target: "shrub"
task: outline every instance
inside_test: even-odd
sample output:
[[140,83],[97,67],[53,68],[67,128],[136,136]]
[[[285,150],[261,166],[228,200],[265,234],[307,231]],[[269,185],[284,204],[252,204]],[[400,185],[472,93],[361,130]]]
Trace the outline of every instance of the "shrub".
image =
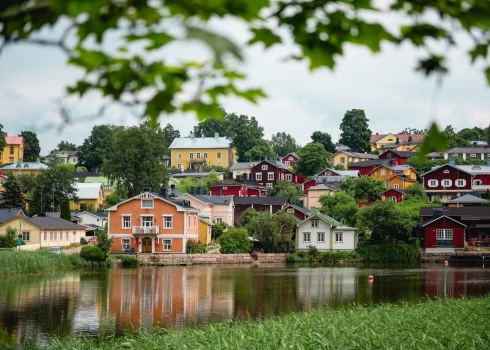
[[99,247],[90,245],[87,245],[82,248],[80,255],[81,258],[88,261],[92,264],[92,268],[95,262],[97,262],[101,267],[101,263],[105,262],[106,258],[104,252]]
[[415,244],[410,244],[401,243],[397,244],[380,244],[367,246],[360,248],[358,252],[361,257],[363,257],[366,262],[413,262],[418,261],[419,257],[419,247]]
[[224,254],[232,254],[247,253],[251,250],[252,245],[249,238],[247,230],[243,228],[232,228],[227,231],[217,240],[220,245],[220,252]]
[[193,240],[194,239],[189,239],[187,243],[186,250],[187,253],[190,254],[195,254],[206,253],[207,249],[206,245],[205,245],[199,241]]
[[9,226],[7,226],[5,235],[0,235],[0,248],[13,248],[17,247],[17,229]]
[[117,254],[119,255],[115,255],[111,256],[111,259],[112,261],[119,260],[121,261],[121,266],[124,267],[137,267],[139,263],[137,256],[133,255]]
[[87,240],[83,237],[81,237],[80,240],[80,244],[83,245],[87,245]]

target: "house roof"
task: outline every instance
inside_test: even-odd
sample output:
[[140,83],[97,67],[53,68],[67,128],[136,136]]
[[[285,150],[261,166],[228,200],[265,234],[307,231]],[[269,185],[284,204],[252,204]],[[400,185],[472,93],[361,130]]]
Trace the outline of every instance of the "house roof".
[[339,170],[328,168],[326,168],[317,174],[313,175],[313,178],[320,176],[321,173],[329,171],[338,174],[339,176],[358,177],[359,177],[359,171],[357,170]]
[[118,206],[128,202],[135,199],[141,199],[138,197],[142,196],[146,198],[145,199],[152,196],[157,199],[161,200],[177,207],[178,211],[187,211],[198,212],[198,209],[186,205],[184,201],[189,202],[186,200],[181,198],[169,197],[165,197],[158,193],[152,192],[144,192],[139,194],[128,199],[122,200],[118,203],[104,210],[107,211],[116,211]]
[[194,198],[202,202],[211,204],[216,205],[229,205],[233,200],[233,196],[226,196],[206,195],[195,195],[186,193],[184,196],[189,196]]
[[258,162],[236,162],[238,163],[234,163],[230,168],[230,171],[241,170],[249,170]]
[[465,207],[443,207],[445,208],[437,207],[424,207],[420,208],[420,215],[423,217],[430,217],[434,216],[434,211],[442,211],[446,216],[455,217],[461,217],[461,220],[467,219],[478,220],[490,220],[490,206],[481,206],[475,207],[467,206]]
[[266,187],[261,185],[256,182],[248,180],[225,179],[225,180],[210,185],[210,187],[234,186],[254,187],[266,189]]
[[471,204],[480,204],[489,203],[490,201],[470,194],[466,194],[459,197],[446,201],[446,203],[452,203]]
[[292,152],[289,153],[282,157],[279,157],[283,159],[289,156],[289,155],[293,156],[297,158],[298,158],[300,157],[296,154],[298,153]]
[[367,153],[353,152],[345,150],[337,150],[337,152],[333,155],[340,153],[342,153],[350,157],[358,158],[373,159],[378,159],[379,157],[378,155],[370,154]]
[[348,229],[352,229],[357,230],[357,228],[356,228],[345,226],[340,222],[331,217],[326,214],[321,212],[317,209],[313,209],[315,210],[311,210],[310,215],[298,224],[299,225],[303,223],[316,217],[320,218],[332,226],[336,227],[337,228]]
[[387,163],[391,160],[389,159],[375,159],[371,160],[363,161],[352,163],[349,166],[349,168],[363,168],[368,167],[375,166]]
[[233,198],[235,205],[250,205],[255,204],[260,205],[284,205],[289,204],[289,197],[285,196],[275,196],[253,197],[244,197],[234,196]]
[[311,210],[307,208],[301,207],[294,204],[290,204],[284,209],[291,208],[292,208],[306,215],[309,215],[311,212]]
[[316,185],[308,188],[308,191],[313,190],[330,190],[335,191],[335,188],[331,186],[321,183],[321,184]]
[[279,161],[275,160],[274,160],[267,159],[257,163],[254,167],[265,162],[273,166],[284,169],[289,169],[290,166],[287,165]]
[[472,153],[477,154],[486,153],[490,154],[490,148],[472,147],[456,147],[446,151],[445,153],[450,154],[454,153],[457,154],[467,153],[471,154]]
[[380,158],[388,158],[382,156],[388,153],[392,153],[402,158],[409,158],[417,155],[419,153],[417,152],[405,151],[389,150],[380,155]]
[[8,145],[21,145],[23,141],[23,137],[21,136],[9,136],[6,134],[5,133],[5,138],[7,146]]
[[404,175],[396,175],[392,176],[392,177],[388,179],[388,181],[392,180],[394,178],[399,178],[407,182],[415,182],[417,181],[409,178],[408,178]]
[[[178,178],[194,177],[198,178],[207,176],[212,172],[210,171],[206,172],[174,172],[171,177]],[[219,175],[224,173],[222,172],[216,172]]]
[[428,174],[435,171],[440,169],[444,167],[450,167],[456,170],[464,172],[470,175],[474,175],[473,174],[463,169],[461,169],[456,166],[454,166],[450,164],[444,164],[442,165],[433,167],[432,169],[420,175],[420,177],[423,177]]
[[78,152],[79,151],[69,151],[63,150],[59,151],[57,150],[48,154],[46,157],[52,157],[69,156],[76,156]]
[[398,137],[401,141],[406,142],[408,142],[411,135],[412,142],[413,141],[423,140],[426,136],[423,134],[396,134],[390,133],[388,134],[380,134],[372,135],[370,139],[370,144],[374,144],[386,136],[391,135],[395,136],[393,137]]
[[405,191],[397,189],[391,188],[389,189],[388,189],[380,193],[381,196],[386,193],[391,191],[395,191],[400,193],[403,194],[405,193]]
[[13,218],[19,216],[23,216],[25,215],[21,208],[5,208],[4,209],[0,209],[0,224],[4,222],[8,221]]
[[462,170],[475,175],[478,174],[490,174],[490,166],[488,165],[456,165],[455,167]]
[[444,157],[442,153],[438,152],[431,152],[425,155],[427,156],[425,157],[430,158],[442,158]]
[[38,162],[19,162],[17,163],[13,163],[5,165],[0,167],[0,170],[10,170],[14,171],[17,170],[44,170],[49,168],[48,166],[42,163]]
[[433,220],[428,221],[422,224],[422,227],[424,227],[443,218],[446,218],[462,226],[467,227],[467,226],[460,222],[448,216],[444,215],[439,217],[433,219]]
[[77,194],[76,194],[79,199],[95,199],[99,198],[99,192],[102,185],[102,183],[75,183],[74,187],[76,188]]
[[77,214],[78,215],[82,214],[84,213],[101,218],[106,219],[108,218],[108,213],[99,211],[84,211]]
[[[104,176],[99,172],[93,171],[88,171],[86,172],[74,172],[73,175],[74,178],[84,178],[86,179],[92,177],[100,177]],[[101,180],[100,182],[102,182]]]
[[109,184],[109,181],[107,177],[103,176],[89,176],[85,178],[84,183],[101,183],[104,185]]
[[21,217],[25,220],[42,229],[85,229],[85,226],[79,225],[67,220],[59,218],[51,217],[41,217]]
[[169,147],[169,149],[200,149],[227,148],[231,148],[231,140],[225,137],[221,137],[193,137],[179,138],[175,138]]

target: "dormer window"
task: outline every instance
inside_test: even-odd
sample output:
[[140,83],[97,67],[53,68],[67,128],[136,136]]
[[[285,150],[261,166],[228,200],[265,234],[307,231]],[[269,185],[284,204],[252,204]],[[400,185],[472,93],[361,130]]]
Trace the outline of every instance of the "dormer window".
[[29,164],[25,164],[24,167],[25,168],[29,168]]
[[262,170],[268,170],[268,166],[266,165],[262,165]]
[[23,166],[21,164],[17,164],[16,167],[16,168],[20,168]]
[[442,173],[447,174],[451,172],[448,170],[444,170],[444,172]]

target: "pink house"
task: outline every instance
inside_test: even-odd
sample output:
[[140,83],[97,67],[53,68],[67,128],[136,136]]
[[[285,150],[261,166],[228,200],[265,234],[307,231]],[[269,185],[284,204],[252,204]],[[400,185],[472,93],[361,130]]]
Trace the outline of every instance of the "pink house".
[[224,196],[204,195],[190,194],[188,193],[180,197],[181,199],[185,199],[184,198],[190,202],[190,206],[197,209],[203,213],[207,213],[209,218],[214,222],[221,222],[226,224],[231,227],[234,225],[234,205],[233,196]]

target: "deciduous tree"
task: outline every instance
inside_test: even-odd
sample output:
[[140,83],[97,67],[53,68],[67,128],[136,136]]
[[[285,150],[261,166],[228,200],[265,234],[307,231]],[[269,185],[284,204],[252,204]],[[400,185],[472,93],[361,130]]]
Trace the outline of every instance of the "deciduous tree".
[[284,132],[278,132],[272,136],[270,143],[275,153],[281,156],[285,156],[290,153],[296,152],[300,148],[296,141],[294,137]]
[[39,140],[36,133],[31,131],[22,131],[20,135],[23,137],[24,143],[24,156],[23,161],[28,162],[34,162],[39,159],[41,150]]
[[[0,154],[4,152],[3,151],[7,145],[6,138],[2,135],[4,135],[3,126],[4,125],[0,124]],[[0,156],[0,164],[2,160]]]
[[333,142],[332,143],[331,135],[325,132],[318,131],[314,131],[311,137],[312,142],[316,142],[322,144],[327,152],[331,153],[331,154],[335,153],[335,146]]
[[344,181],[341,185],[341,189],[351,195],[357,201],[362,201],[373,202],[377,200],[380,194],[386,190],[385,184],[381,180],[377,180],[369,176],[363,176],[356,178],[349,178]]
[[339,191],[333,193],[329,195],[322,195],[319,200],[322,206],[322,211],[326,212],[330,216],[339,221],[343,221],[350,226],[355,227],[357,220],[358,213],[359,209],[356,203],[356,200],[351,195],[344,191]]
[[75,151],[77,150],[77,146],[75,144],[68,141],[63,140],[57,144],[57,150],[62,151],[62,150],[67,151]]
[[290,198],[291,203],[298,203],[299,197],[303,194],[300,186],[292,182],[288,181],[277,181],[274,187],[268,190],[268,196],[286,196]]
[[297,172],[307,176],[311,176],[317,173],[326,168],[329,163],[330,159],[330,155],[325,149],[322,144],[314,142],[316,143],[310,143],[306,145],[298,151],[299,159],[295,166],[296,173]]
[[71,215],[70,202],[68,199],[64,199],[61,203],[60,208],[60,218],[70,221],[72,220]]
[[173,128],[172,124],[167,124],[163,129],[163,130],[165,134],[165,146],[167,150],[167,155],[170,155],[170,151],[169,148],[171,144],[174,140],[175,138],[179,138],[181,137],[180,132],[179,130]]
[[242,158],[244,160],[258,161],[263,160],[267,157],[270,158],[276,158],[277,154],[273,149],[268,141],[261,139],[251,148],[246,152]]
[[234,227],[229,229],[225,232],[219,237],[218,242],[220,245],[220,252],[223,254],[233,254],[248,253],[252,247],[248,234],[247,230],[244,228],[238,228]]
[[104,162],[112,157],[114,149],[115,134],[123,129],[123,127],[119,126],[103,124],[101,125],[95,125],[92,129],[90,136],[85,139],[78,152],[78,163],[82,165],[91,171],[100,170],[102,167]]
[[370,131],[368,123],[369,121],[366,116],[364,110],[358,109],[354,109],[346,112],[340,125],[341,134],[338,142],[344,145],[350,147],[352,151],[359,152],[371,152],[370,140],[372,132]]
[[404,201],[411,200],[417,200],[426,202],[427,198],[426,192],[422,184],[415,182],[414,184],[409,187],[405,189],[404,197]]

